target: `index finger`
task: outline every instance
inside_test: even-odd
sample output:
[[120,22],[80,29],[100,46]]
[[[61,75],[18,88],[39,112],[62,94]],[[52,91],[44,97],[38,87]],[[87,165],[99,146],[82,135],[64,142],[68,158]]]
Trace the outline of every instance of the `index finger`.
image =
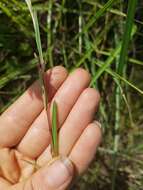
[[[3,113],[0,118],[0,147],[11,147],[16,145],[21,139],[25,134],[28,129],[38,115],[39,115],[43,108],[43,104],[41,94],[41,90],[39,85],[38,83],[40,82],[35,82],[20,98]],[[66,69],[60,66],[57,66],[50,70],[46,73],[46,78],[48,89],[49,102],[51,100],[57,90],[61,85],[67,77],[67,73]]]

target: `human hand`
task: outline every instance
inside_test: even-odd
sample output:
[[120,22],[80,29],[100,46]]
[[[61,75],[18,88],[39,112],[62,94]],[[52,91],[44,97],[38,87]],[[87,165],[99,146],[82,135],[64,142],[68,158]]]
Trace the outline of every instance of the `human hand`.
[[86,170],[89,164],[94,157],[97,148],[101,140],[101,130],[98,122],[93,122],[94,117],[99,103],[99,93],[94,89],[88,88],[90,81],[90,77],[86,70],[78,69],[69,75],[68,75],[66,70],[62,66],[57,66],[46,73],[46,77],[49,101],[53,102],[55,99],[58,106],[58,125],[60,129],[59,134],[59,151],[63,158],[53,161],[50,165],[49,162],[51,160],[50,141],[50,131],[45,111],[43,109],[43,105],[39,85],[37,81],[11,106],[1,115],[0,120],[0,190],[63,190],[68,187],[75,174],[80,174]]

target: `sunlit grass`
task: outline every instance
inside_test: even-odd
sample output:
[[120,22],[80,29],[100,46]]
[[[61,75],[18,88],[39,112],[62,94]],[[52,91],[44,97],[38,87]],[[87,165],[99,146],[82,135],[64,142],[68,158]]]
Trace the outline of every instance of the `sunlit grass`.
[[[140,170],[143,165],[140,156],[143,150],[142,146],[143,142],[143,133],[142,126],[143,120],[142,113],[143,101],[142,97],[143,93],[143,83],[142,77],[143,67],[142,43],[143,39],[142,30],[143,25],[141,16],[142,4],[138,2],[136,10],[137,17],[134,16],[136,1],[106,0],[108,1],[85,0],[76,2],[63,0],[61,1],[41,1],[37,0],[32,2],[31,12],[34,18],[34,30],[29,16],[28,8],[25,3],[17,0],[8,1],[6,0],[1,0],[0,5],[0,49],[0,75],[0,92],[1,90],[0,99],[1,112],[19,96],[30,83],[37,78],[37,62],[42,66],[40,71],[41,85],[44,80],[43,74],[45,70],[45,62],[47,68],[57,65],[63,65],[70,71],[82,66],[91,73],[91,87],[96,88],[101,92],[101,102],[99,112],[99,119],[102,123],[104,134],[102,147],[99,150],[99,158],[91,168],[88,175],[81,180],[77,186],[75,184],[75,189],[79,189],[79,185],[84,189],[92,189],[92,185],[97,189],[102,190],[106,187],[116,189],[128,186],[127,189],[135,190],[140,188],[142,181],[140,178],[141,174]],[[58,147],[57,135],[56,128],[56,103],[52,110],[54,117],[52,121],[54,128],[52,128],[55,132],[53,136],[52,147],[55,147],[55,154],[52,149],[52,154],[57,155]],[[25,78],[27,74],[31,76],[33,80]],[[12,91],[12,93],[7,94],[9,87]],[[134,180],[130,180],[130,176],[134,176]],[[34,35],[36,37],[37,47],[36,46]],[[33,53],[37,53],[34,59]],[[43,104],[47,105],[45,99]],[[3,23],[10,23],[7,26]],[[123,179],[119,184],[120,179]],[[30,1],[28,2],[31,7]],[[40,36],[42,40],[41,44]]]

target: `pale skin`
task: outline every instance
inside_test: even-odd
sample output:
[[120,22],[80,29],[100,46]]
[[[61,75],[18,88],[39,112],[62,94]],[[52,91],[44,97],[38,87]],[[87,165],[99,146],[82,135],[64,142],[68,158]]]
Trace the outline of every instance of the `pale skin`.
[[98,92],[94,89],[88,87],[90,83],[90,76],[88,72],[82,69],[78,69],[70,74],[62,66],[57,66],[46,73],[47,87],[50,105],[48,110],[52,110],[50,106],[56,100],[58,107],[59,144],[59,150],[61,157],[51,161],[52,158],[50,144],[51,140],[50,131],[45,111],[43,109],[43,105],[39,83],[35,82],[21,97],[0,116],[0,190],[64,190],[68,188],[75,175],[79,175],[85,171],[94,157],[101,140],[101,130],[99,122],[94,121],[96,110],[97,112],[100,97]]

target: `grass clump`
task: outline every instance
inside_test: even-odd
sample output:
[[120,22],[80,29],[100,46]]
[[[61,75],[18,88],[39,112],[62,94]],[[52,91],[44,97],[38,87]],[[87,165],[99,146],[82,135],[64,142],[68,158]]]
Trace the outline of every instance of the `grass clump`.
[[[32,53],[33,49],[36,49],[35,44],[35,36],[36,32],[33,32],[33,27],[31,27],[31,17],[26,17],[29,12],[25,2],[16,0],[12,1],[1,0],[0,5],[0,65],[0,111],[3,112],[26,88],[31,82],[37,78],[37,63],[48,63],[40,70],[40,74],[44,72],[44,67],[51,68],[49,67],[61,64],[69,70],[82,67],[91,72],[91,87],[98,88],[101,93],[101,103],[98,117],[103,126],[104,138],[102,147],[99,149],[97,157],[98,161],[93,162],[92,166],[85,175],[78,180],[72,189],[89,190],[103,190],[107,189],[126,190],[128,189],[133,190],[142,189],[143,183],[142,176],[143,164],[142,160],[143,144],[143,126],[142,128],[143,118],[142,110],[143,104],[143,80],[142,76],[143,68],[143,57],[142,53],[143,45],[143,37],[142,33],[143,27],[143,22],[142,9],[143,5],[141,1],[131,0],[128,1],[114,0],[103,1],[95,0],[71,1],[67,0],[58,1],[52,0],[46,1],[32,0],[32,11],[38,12],[39,24],[39,28],[41,35],[43,51],[43,59],[40,52],[42,48],[38,45],[37,59],[33,58]],[[53,146],[57,147],[56,142],[53,140]],[[54,115],[56,107],[52,109]],[[44,81],[42,76],[41,84]],[[56,123],[53,118],[53,125]],[[55,148],[55,155],[58,149]],[[53,138],[56,138],[56,132]]]

